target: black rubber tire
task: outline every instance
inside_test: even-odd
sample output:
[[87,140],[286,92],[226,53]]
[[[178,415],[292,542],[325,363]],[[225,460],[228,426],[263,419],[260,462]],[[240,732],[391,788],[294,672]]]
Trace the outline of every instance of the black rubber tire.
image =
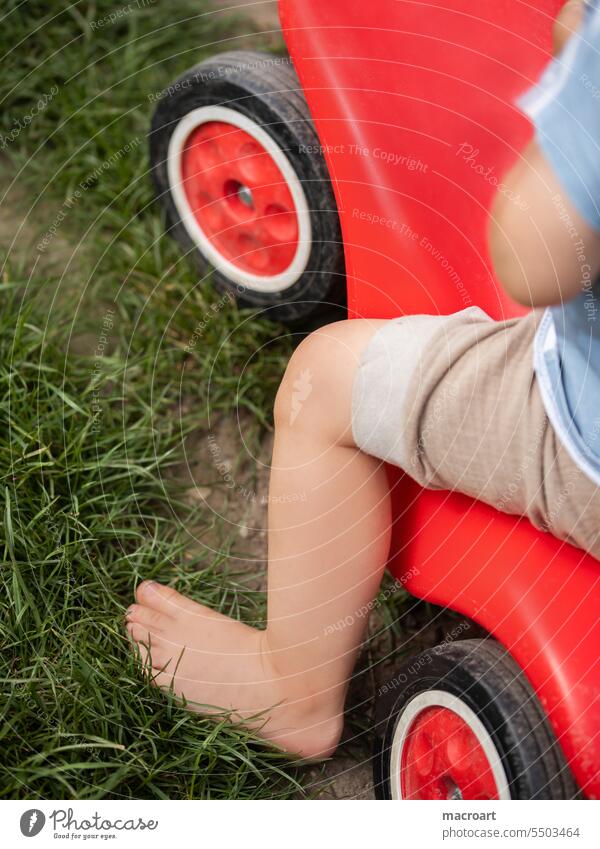
[[444,690],[458,697],[476,713],[492,738],[505,770],[512,799],[569,799],[578,797],[579,791],[539,701],[525,676],[513,659],[497,641],[485,639],[459,641],[438,646],[406,661],[387,685],[378,690],[384,693],[376,703],[376,734],[373,761],[375,791],[378,799],[391,799],[390,765],[392,742],[399,718],[411,699],[419,693],[433,689]]
[[231,292],[242,306],[267,308],[268,317],[287,323],[302,321],[332,306],[344,305],[346,296],[343,248],[337,208],[326,165],[301,87],[290,60],[252,51],[233,51],[218,55],[190,69],[163,92],[153,116],[149,140],[152,175],[157,197],[165,209],[169,231],[185,250],[194,254],[202,275],[208,270],[207,260],[193,243],[182,224],[170,192],[167,170],[167,154],[169,141],[179,121],[191,111],[201,106],[219,104],[243,113],[261,125],[286,155],[302,184],[310,210],[312,230],[311,252],[306,270],[296,282],[281,292],[264,294],[246,289],[241,297],[235,284],[220,272],[213,272],[213,281],[218,290]]

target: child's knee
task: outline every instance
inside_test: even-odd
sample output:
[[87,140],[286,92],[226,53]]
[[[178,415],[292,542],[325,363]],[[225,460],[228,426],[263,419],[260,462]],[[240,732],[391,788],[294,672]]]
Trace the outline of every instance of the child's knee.
[[336,369],[331,359],[330,345],[324,327],[308,335],[297,347],[289,361],[276,396],[274,411],[275,424],[277,428],[296,425],[300,426],[309,424],[315,427],[317,414],[319,410],[318,397],[322,395],[326,384],[332,391],[333,375]]
[[297,424],[321,428],[324,437],[335,440],[350,428],[352,387],[362,352],[372,335],[383,322],[379,320],[349,320],[336,322],[319,328],[304,339],[296,349],[289,362],[276,397],[274,414],[276,427],[291,426]]

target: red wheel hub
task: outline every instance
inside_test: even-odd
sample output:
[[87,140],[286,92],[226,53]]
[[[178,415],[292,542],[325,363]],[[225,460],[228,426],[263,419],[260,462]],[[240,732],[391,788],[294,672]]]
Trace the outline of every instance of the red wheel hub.
[[460,798],[470,800],[499,799],[498,791],[490,763],[477,737],[464,719],[448,708],[431,705],[417,715],[410,726],[402,749],[400,766],[402,797],[406,799],[438,799]]
[[270,153],[248,133],[228,123],[213,121],[202,124],[189,135],[183,147],[181,165],[183,189],[196,220],[207,239],[222,256],[237,267],[256,275],[268,277],[280,274],[290,266],[297,251],[299,228],[297,210],[286,180]]

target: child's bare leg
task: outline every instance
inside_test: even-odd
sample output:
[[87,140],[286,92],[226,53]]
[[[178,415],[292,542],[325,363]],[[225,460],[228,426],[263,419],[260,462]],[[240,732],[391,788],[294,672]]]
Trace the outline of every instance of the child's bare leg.
[[266,710],[259,733],[285,749],[307,757],[327,756],[334,750],[341,732],[345,691],[366,624],[365,616],[355,614],[376,595],[388,554],[391,519],[387,478],[381,462],[357,450],[351,430],[351,391],[360,354],[382,321],[356,321],[331,324],[307,338],[293,355],[280,388],[275,405],[276,432],[269,493],[268,622],[266,631],[256,630],[198,604],[167,587],[145,582],[137,590],[137,602],[128,613],[128,630],[146,657],[144,644],[151,640],[151,660],[158,684],[172,687],[190,702],[232,709],[245,720]]
[[[276,429],[271,476],[271,494],[306,495],[306,500],[290,505],[273,497],[269,502],[268,643],[274,667],[284,676],[292,676],[307,695],[313,696],[340,729],[346,689],[366,623],[358,611],[376,595],[389,551],[391,522],[388,484],[383,463],[355,448],[351,427],[351,390],[360,354],[380,322],[363,321],[335,324],[312,336],[305,351],[299,350],[296,362],[292,359],[275,405]],[[306,369],[312,390],[295,416],[294,396],[303,383],[302,373]]]

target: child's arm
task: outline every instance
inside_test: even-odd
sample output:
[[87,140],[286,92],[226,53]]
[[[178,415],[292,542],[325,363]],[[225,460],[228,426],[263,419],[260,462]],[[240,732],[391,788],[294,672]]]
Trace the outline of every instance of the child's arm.
[[555,21],[552,34],[553,40],[553,53],[556,57],[564,47],[571,36],[575,32],[580,28],[583,19],[586,0],[566,0]]
[[[547,70],[541,82],[525,99],[525,106],[536,126],[536,139],[530,143],[519,161],[503,181],[504,190],[495,197],[490,219],[490,249],[494,268],[501,284],[515,300],[530,306],[545,305],[571,299],[579,293],[586,280],[594,279],[600,271],[600,49],[600,39],[597,34],[600,12],[593,8],[586,12],[582,30]],[[572,32],[580,26],[584,13],[582,0],[570,0],[562,10],[554,29],[555,51],[561,51]]]
[[[570,201],[537,143],[533,141],[527,148],[523,156],[502,182],[508,189],[496,195],[490,217],[489,243],[493,265],[499,282],[511,297],[518,302],[530,306],[542,306],[569,300],[580,293],[583,279],[594,279],[600,271],[600,236],[586,221]],[[508,198],[517,196],[522,202],[521,206]]]

